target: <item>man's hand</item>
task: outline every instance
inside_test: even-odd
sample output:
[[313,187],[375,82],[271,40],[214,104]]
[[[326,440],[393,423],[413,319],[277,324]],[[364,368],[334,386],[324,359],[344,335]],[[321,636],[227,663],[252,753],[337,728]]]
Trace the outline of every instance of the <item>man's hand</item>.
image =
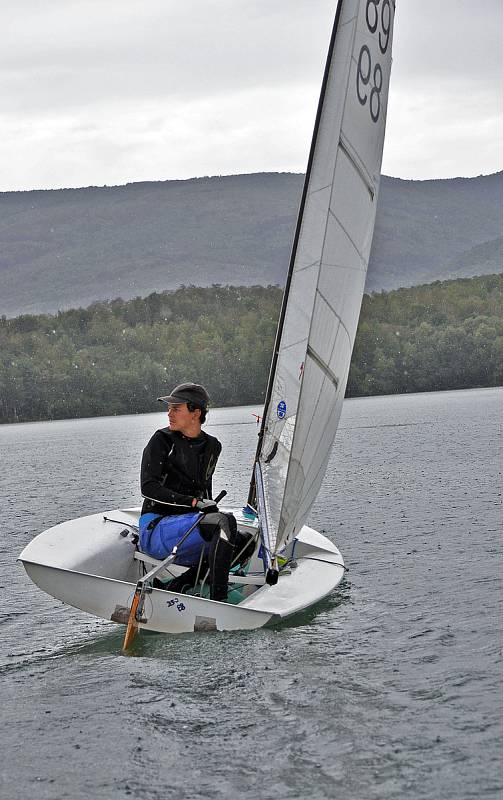
[[198,499],[194,507],[199,511],[205,513],[213,513],[218,512],[218,507],[214,500],[206,499]]

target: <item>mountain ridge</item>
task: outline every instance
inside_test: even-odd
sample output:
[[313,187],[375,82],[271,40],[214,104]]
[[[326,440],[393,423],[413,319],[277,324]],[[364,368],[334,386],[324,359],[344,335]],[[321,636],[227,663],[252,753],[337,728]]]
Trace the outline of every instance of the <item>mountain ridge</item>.
[[[241,175],[204,177],[185,180],[136,182],[114,187],[93,187],[0,193],[0,314],[15,316],[22,313],[52,312],[115,297],[129,298],[186,285],[282,285],[286,274],[304,176],[293,173],[252,173]],[[485,177],[415,181],[383,176],[366,291],[378,291],[459,277],[503,271],[503,172]]]

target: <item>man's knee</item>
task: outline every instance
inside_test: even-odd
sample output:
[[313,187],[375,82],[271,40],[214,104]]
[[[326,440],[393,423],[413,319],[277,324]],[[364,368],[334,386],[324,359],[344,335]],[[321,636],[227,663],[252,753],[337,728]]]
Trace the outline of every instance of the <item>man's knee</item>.
[[223,515],[219,512],[214,512],[212,513],[205,514],[203,520],[199,523],[199,527],[207,529],[217,527],[220,523],[220,517]]
[[232,514],[221,512],[218,515],[220,519],[218,523],[219,531],[219,537],[221,541],[224,541],[229,543],[233,547],[237,532],[237,524]]
[[[204,519],[200,526],[204,532],[203,536],[206,538],[205,534],[209,534],[211,529],[211,536],[215,535],[218,531],[220,536],[228,541],[233,544],[237,534],[237,523],[234,517],[231,513],[221,512],[216,512],[205,515]],[[222,533],[226,535],[223,537],[221,535]]]
[[228,522],[229,527],[232,538],[234,540],[237,534],[237,522],[233,514],[229,512],[222,512],[224,517],[226,517]]

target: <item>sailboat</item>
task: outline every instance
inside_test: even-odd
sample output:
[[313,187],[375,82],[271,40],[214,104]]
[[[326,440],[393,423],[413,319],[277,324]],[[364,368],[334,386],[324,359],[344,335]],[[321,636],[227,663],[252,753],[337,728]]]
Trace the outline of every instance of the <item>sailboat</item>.
[[340,418],[363,293],[375,221],[385,129],[395,8],[395,0],[339,0],[331,37],[270,372],[262,423],[246,509],[232,509],[241,531],[255,535],[258,544],[246,569],[231,573],[231,602],[217,602],[196,594],[177,594],[154,586],[153,578],[166,579],[184,572],[172,559],[161,563],[139,551],[136,545],[139,508],[115,510],[64,522],[38,535],[19,556],[31,580],[47,593],[79,609],[102,618],[148,630],[173,634],[206,630],[236,630],[261,628],[313,605],[338,587],[346,570],[341,552],[330,540],[307,525],[308,516],[321,485]]

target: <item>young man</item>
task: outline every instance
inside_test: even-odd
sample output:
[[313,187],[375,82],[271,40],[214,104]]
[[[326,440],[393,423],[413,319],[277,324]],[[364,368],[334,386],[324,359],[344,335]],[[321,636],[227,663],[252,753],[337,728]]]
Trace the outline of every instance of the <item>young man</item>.
[[209,566],[210,599],[223,601],[227,599],[228,579],[237,533],[236,521],[232,515],[219,512],[212,499],[212,478],[221,449],[220,441],[201,430],[201,426],[205,421],[209,403],[208,393],[201,385],[190,383],[183,383],[173,389],[170,395],[158,399],[168,405],[169,427],[156,431],[144,450],[141,467],[141,490],[144,500],[140,522],[140,541],[143,551],[164,558],[190,527],[199,512],[203,511],[205,516],[180,549],[175,563],[189,566],[189,570],[168,585],[169,590],[179,592],[194,585],[198,572],[205,574]]

